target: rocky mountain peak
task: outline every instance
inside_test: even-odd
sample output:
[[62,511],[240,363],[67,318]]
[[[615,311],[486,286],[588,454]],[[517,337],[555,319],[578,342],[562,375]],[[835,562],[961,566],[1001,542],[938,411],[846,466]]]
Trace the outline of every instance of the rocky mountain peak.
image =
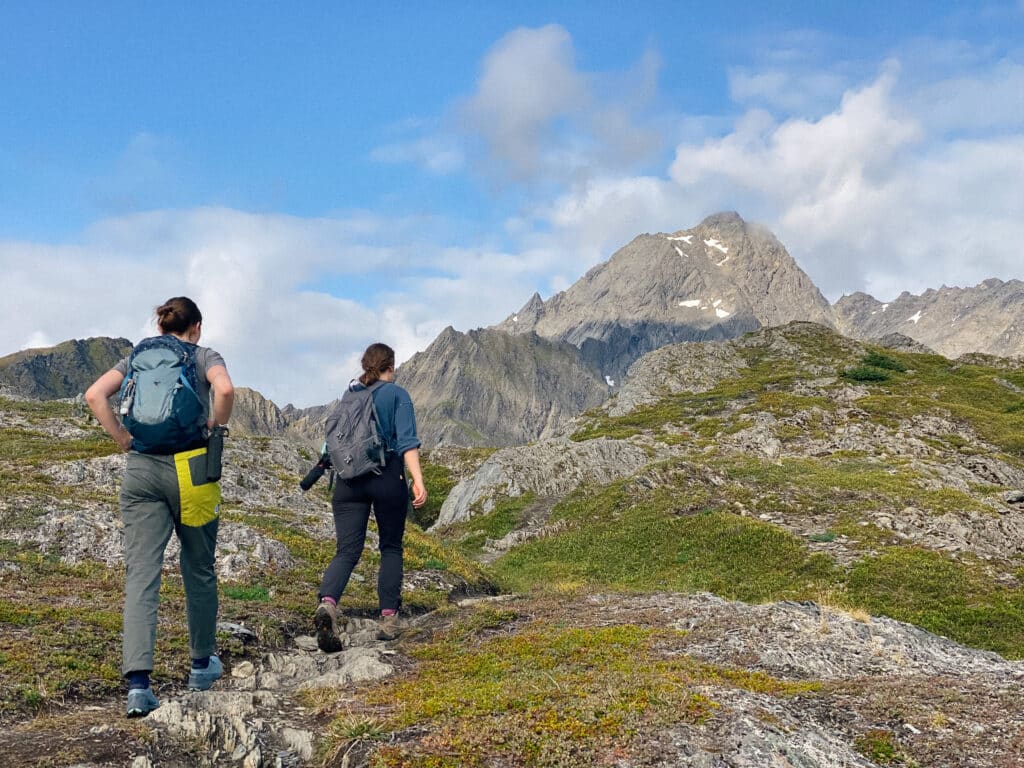
[[695,227],[668,233],[640,234],[605,262],[589,270],[575,285],[544,302],[536,294],[522,309],[494,327],[509,333],[535,332],[542,337],[566,341],[580,349],[588,362],[610,378],[620,378],[635,358],[667,343],[732,337],[763,325],[776,325],[796,319],[832,324],[829,304],[769,230],[744,221],[736,212],[723,212],[708,217]]

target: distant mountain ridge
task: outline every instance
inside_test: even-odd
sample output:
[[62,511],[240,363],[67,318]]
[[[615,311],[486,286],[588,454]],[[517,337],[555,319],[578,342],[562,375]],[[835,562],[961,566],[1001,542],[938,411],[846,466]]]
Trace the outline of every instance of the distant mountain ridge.
[[927,290],[918,296],[905,292],[892,301],[885,303],[861,292],[841,297],[833,307],[836,327],[850,337],[865,339],[878,337],[895,332],[908,336],[949,358],[975,352],[1007,357],[1024,355],[1024,282],[1017,280],[1004,281],[992,278],[968,288],[948,287]]
[[69,340],[52,347],[23,350],[0,358],[0,386],[19,396],[38,399],[57,399],[73,397],[83,392],[97,377],[111,368],[132,350],[132,342],[123,338],[94,337],[80,340]]
[[[418,413],[428,414],[425,442],[497,446],[533,440],[556,431],[560,424],[604,400],[634,361],[650,351],[679,342],[730,339],[761,327],[803,319],[833,325],[829,303],[778,241],[766,228],[745,222],[735,213],[721,213],[707,218],[694,228],[667,233],[640,235],[567,289],[545,302],[536,293],[523,308],[486,332],[490,348],[513,349],[503,337],[536,339],[527,345],[536,358],[528,366],[542,374],[545,367],[561,372],[557,375],[518,376],[526,350],[520,348],[514,358],[476,354],[458,344],[475,344],[468,337],[458,340],[448,328],[428,349],[401,368],[400,379],[414,395]],[[566,393],[564,381],[602,382],[606,385]],[[506,381],[518,381],[517,396],[510,398]],[[456,358],[472,358],[472,365],[453,365],[452,352]],[[565,377],[569,370],[578,372],[571,380]]]
[[448,326],[428,348],[401,366],[397,382],[407,388],[415,404],[420,437],[426,445],[515,445],[550,433],[566,419],[603,402],[610,387],[593,368],[586,364],[579,350],[565,342],[544,339],[533,333],[513,335],[490,329],[479,329],[463,334]]

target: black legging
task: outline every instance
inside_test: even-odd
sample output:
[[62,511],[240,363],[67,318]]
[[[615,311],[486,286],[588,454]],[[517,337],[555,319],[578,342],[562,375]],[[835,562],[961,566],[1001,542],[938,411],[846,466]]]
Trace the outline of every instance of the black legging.
[[318,597],[329,596],[338,601],[363,551],[369,517],[372,506],[378,529],[381,561],[378,577],[379,609],[398,609],[401,603],[401,589],[403,574],[403,548],[402,543],[409,500],[408,487],[405,480],[403,458],[390,454],[380,476],[371,474],[348,481],[339,480],[334,489],[332,504],[337,543],[336,553],[324,574]]

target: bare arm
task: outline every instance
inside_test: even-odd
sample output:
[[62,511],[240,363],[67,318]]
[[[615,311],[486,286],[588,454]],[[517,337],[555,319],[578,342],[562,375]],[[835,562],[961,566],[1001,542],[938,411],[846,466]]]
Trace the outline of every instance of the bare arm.
[[85,393],[86,402],[102,427],[124,451],[130,450],[132,437],[123,427],[111,408],[109,402],[109,398],[118,391],[124,378],[123,374],[115,369],[111,369],[94,382]]
[[228,424],[232,412],[234,396],[233,384],[225,366],[217,365],[210,368],[207,372],[207,380],[210,384],[213,392],[213,402],[212,413],[209,426]]
[[408,474],[412,477],[413,483],[413,507],[418,508],[423,506],[427,499],[427,492],[423,481],[419,457],[419,452],[418,448],[412,448],[404,453],[403,456]]

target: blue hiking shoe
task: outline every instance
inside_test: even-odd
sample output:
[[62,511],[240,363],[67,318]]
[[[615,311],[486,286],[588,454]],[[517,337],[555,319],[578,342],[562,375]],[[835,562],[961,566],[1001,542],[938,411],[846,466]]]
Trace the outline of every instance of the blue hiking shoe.
[[150,712],[158,708],[160,704],[151,687],[131,689],[128,693],[126,714],[128,718],[133,718],[144,717]]
[[214,682],[222,677],[223,673],[223,666],[217,655],[211,655],[209,659],[209,664],[207,668],[203,669],[191,668],[188,680],[188,686],[189,690],[206,690],[210,688]]

